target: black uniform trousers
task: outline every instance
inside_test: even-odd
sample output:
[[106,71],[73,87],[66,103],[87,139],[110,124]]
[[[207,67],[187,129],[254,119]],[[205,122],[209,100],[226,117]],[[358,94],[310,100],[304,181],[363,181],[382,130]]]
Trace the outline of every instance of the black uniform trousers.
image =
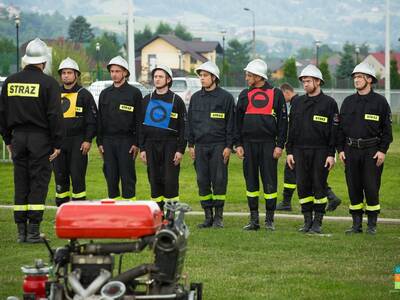
[[[88,156],[82,154],[80,147],[84,140],[84,136],[71,136],[64,138],[60,155],[54,160],[53,165],[56,187],[56,205],[59,206],[64,203],[69,201],[72,196],[72,200],[82,200],[86,199],[86,188],[85,179],[88,160]],[[70,182],[72,182],[72,195],[70,189]]]
[[147,162],[147,171],[151,189],[151,196],[152,200],[158,202],[170,200],[179,200],[179,180],[180,164],[175,166],[173,161],[175,154],[177,151],[177,142],[173,140],[167,141],[146,141],[145,145]]
[[49,135],[44,132],[34,132],[14,131],[11,144],[12,146],[12,156],[14,167],[14,184],[15,188],[14,209],[14,219],[16,223],[25,223],[28,221],[34,224],[38,224],[43,220],[44,207],[46,198],[48,191],[48,187],[51,176],[51,166],[49,160],[49,156],[51,152],[51,147]]
[[329,171],[325,166],[326,159],[328,155],[328,149],[322,149],[310,148],[304,149],[294,148],[294,158],[296,166],[296,174],[298,195],[301,206],[302,213],[313,211],[323,213],[325,213],[325,208],[328,201],[327,194],[326,184]]
[[[131,138],[125,137],[110,137],[106,136],[103,138],[104,158],[104,165],[103,169],[107,183],[109,198],[120,200],[121,198],[127,200],[135,200],[135,190],[136,180],[135,161],[132,154],[129,151],[132,145]],[[120,193],[119,184],[120,180],[121,181],[122,193],[122,198]]]
[[244,151],[243,170],[246,183],[246,192],[249,208],[251,210],[258,210],[258,203],[260,191],[259,180],[259,173],[261,176],[261,180],[263,185],[266,210],[273,211],[276,209],[277,193],[277,160],[273,158],[273,154],[275,146],[275,142],[245,142],[243,145]]
[[223,156],[223,151],[226,145],[220,144],[208,144],[204,145],[200,144],[196,144],[195,149],[195,160],[194,164],[197,176],[197,181],[202,208],[213,207],[223,207],[226,197],[228,174],[228,163],[224,165]]
[[383,169],[383,164],[379,167],[376,166],[376,159],[372,158],[378,150],[374,147],[363,149],[358,149],[347,146],[345,148],[346,161],[345,164],[345,171],[346,179],[350,201],[350,213],[363,213],[364,206],[363,202],[365,194],[366,203],[365,210],[367,214],[378,214],[380,211],[379,196],[379,192],[381,181],[381,176]]
[[287,197],[291,199],[292,196],[296,188],[296,173],[295,168],[291,170],[286,161],[284,169],[284,188],[283,193],[284,197]]

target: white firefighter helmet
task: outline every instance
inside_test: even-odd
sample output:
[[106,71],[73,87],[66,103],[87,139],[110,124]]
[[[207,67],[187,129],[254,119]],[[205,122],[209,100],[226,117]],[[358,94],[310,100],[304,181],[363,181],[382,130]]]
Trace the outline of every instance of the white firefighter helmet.
[[361,62],[360,64],[356,65],[352,73],[352,76],[353,78],[354,74],[359,73],[365,74],[371,76],[373,80],[372,79],[372,83],[376,83],[377,81],[375,69],[374,70],[373,66],[366,62]]
[[259,76],[267,80],[268,79],[267,72],[268,68],[266,62],[260,59],[255,59],[251,61],[250,61],[244,70],[248,72]]
[[300,81],[301,81],[303,77],[311,77],[316,78],[321,80],[321,85],[324,84],[324,80],[321,72],[315,65],[309,64],[302,70],[300,76],[298,77]]
[[156,65],[156,66],[152,71],[152,76],[154,76],[154,72],[157,70],[162,70],[166,72],[169,76],[171,79],[172,81],[173,77],[173,74],[171,68],[165,65],[163,65],[159,64],[161,65]]
[[126,60],[120,56],[115,56],[117,57],[112,58],[108,64],[107,67],[108,71],[110,71],[110,67],[113,65],[117,65],[126,69],[127,73],[128,73],[127,77],[131,76],[130,75],[128,64]]
[[210,73],[214,75],[219,81],[220,79],[220,73],[219,69],[217,65],[211,61],[207,61],[195,69],[196,74],[199,75],[200,75],[200,71],[205,71]]
[[38,38],[35,38],[35,39],[29,42],[26,48],[26,53],[23,57],[23,60],[26,65],[35,64],[39,64],[47,62],[49,59],[48,52],[48,48],[45,42]]
[[74,70],[78,73],[78,77],[81,73],[79,67],[76,61],[72,59],[69,57],[68,57],[62,61],[61,62],[59,66],[58,73],[61,74],[62,70],[65,69],[70,69]]

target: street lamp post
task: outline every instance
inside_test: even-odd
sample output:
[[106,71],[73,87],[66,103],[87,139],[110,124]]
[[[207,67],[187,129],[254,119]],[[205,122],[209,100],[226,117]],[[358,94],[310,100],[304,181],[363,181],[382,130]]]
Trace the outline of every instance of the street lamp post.
[[252,15],[252,19],[253,27],[252,36],[253,42],[252,40],[253,52],[253,59],[257,58],[256,57],[256,45],[255,28],[255,12],[249,8],[245,7],[244,10],[250,12]]
[[96,69],[97,69],[96,76],[96,81],[98,81],[100,76],[99,63],[99,59],[100,43],[98,42],[96,42]]
[[359,62],[359,59],[360,49],[357,45],[355,48],[356,60],[356,66]]
[[321,45],[321,41],[317,40],[315,41],[316,51],[316,66],[319,67],[319,49]]
[[17,14],[17,16],[15,16],[16,35],[16,67],[17,73],[19,70],[19,30],[20,22],[20,18]]
[[225,38],[226,30],[222,30],[221,32],[222,36],[222,41],[223,43],[222,48],[223,46],[222,60],[222,64],[223,78],[224,86],[226,86],[226,82],[225,65]]

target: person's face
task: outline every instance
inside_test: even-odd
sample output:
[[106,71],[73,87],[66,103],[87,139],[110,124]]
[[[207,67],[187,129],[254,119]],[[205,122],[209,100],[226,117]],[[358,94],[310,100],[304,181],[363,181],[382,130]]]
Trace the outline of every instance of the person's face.
[[303,77],[302,80],[303,87],[304,91],[308,94],[313,94],[320,85],[320,80],[312,77]]
[[258,83],[261,81],[262,81],[262,77],[259,76],[252,73],[246,71],[245,78],[245,79],[247,82],[248,86],[253,87]]
[[363,90],[369,85],[372,83],[372,79],[368,76],[362,73],[356,73],[355,75],[354,73],[353,79],[354,85],[357,90]]
[[215,76],[210,73],[206,71],[200,71],[199,76],[202,86],[206,88],[211,87],[214,82],[215,78]]
[[168,85],[168,84],[171,80],[169,76],[162,70],[157,70],[154,72],[153,79],[153,80],[155,88],[163,88]]
[[62,83],[66,85],[70,85],[74,83],[77,79],[76,71],[75,71],[72,69],[62,69],[61,72],[61,79]]
[[110,70],[110,76],[114,83],[120,83],[124,81],[126,76],[127,76],[127,71],[123,68],[117,65],[111,65]]
[[283,96],[284,94],[285,102],[290,102],[290,101],[292,97],[292,92],[288,90],[282,90]]

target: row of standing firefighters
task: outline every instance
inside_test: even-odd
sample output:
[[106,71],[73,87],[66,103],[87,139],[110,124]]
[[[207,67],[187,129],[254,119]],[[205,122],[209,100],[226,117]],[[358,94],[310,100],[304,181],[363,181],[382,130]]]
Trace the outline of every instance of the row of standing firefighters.
[[[259,230],[259,197],[264,198],[266,211],[265,228],[273,231],[275,209],[290,210],[293,191],[297,188],[304,224],[300,231],[319,234],[328,201],[328,210],[333,210],[341,203],[327,185],[328,174],[335,164],[335,150],[344,164],[353,224],[348,233],[362,233],[362,217],[365,211],[368,218],[368,233],[374,234],[380,209],[379,198],[380,181],[386,152],[392,140],[391,117],[390,108],[385,98],[373,91],[372,86],[377,80],[374,69],[366,63],[358,64],[352,74],[357,92],[344,100],[340,112],[334,99],[324,94],[321,89],[324,82],[320,70],[312,64],[304,68],[299,77],[306,94],[298,97],[287,83],[279,89],[268,84],[267,65],[261,58],[251,61],[244,70],[248,87],[241,92],[236,105],[231,94],[220,87],[219,68],[209,60],[196,69],[203,88],[193,95],[187,112],[182,99],[170,90],[173,79],[172,70],[167,66],[158,65],[152,72],[154,91],[143,98],[141,92],[127,83],[129,71],[127,62],[121,56],[113,57],[107,67],[114,84],[100,92],[98,109],[91,94],[77,83],[80,73],[79,67],[74,60],[67,58],[60,63],[61,90],[55,79],[42,73],[47,60],[45,43],[37,38],[28,44],[24,58],[27,65],[22,71],[8,77],[3,86],[0,102],[0,122],[1,134],[13,158],[15,194],[14,217],[18,230],[18,241],[32,243],[40,241],[39,234],[52,166],[54,171],[56,184],[56,202],[58,206],[67,201],[86,199],[85,176],[92,139],[97,135],[97,145],[104,162],[103,170],[107,183],[109,199],[135,200],[136,189],[135,159],[137,155],[146,163],[152,198],[163,209],[164,201],[179,200],[179,180],[180,164],[187,145],[190,156],[194,161],[200,200],[206,217],[200,228],[223,227],[223,212],[227,189],[229,158],[233,148],[242,161],[250,219],[244,230]],[[285,172],[284,201],[277,206],[277,163],[285,146],[287,153]],[[263,186],[263,194],[260,189],[259,175]]]

